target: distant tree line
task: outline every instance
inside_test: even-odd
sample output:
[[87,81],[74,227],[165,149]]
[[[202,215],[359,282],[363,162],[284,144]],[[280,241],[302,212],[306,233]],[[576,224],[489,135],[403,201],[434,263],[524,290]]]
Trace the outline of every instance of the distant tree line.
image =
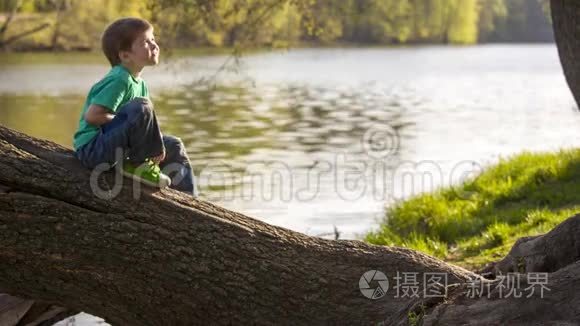
[[543,0],[180,0],[0,0],[0,46],[5,48],[42,49],[90,49],[98,46],[100,34],[107,23],[121,16],[140,16],[154,22],[161,42],[170,47],[211,46],[219,47],[240,45],[286,47],[305,42],[313,44],[351,43],[384,45],[429,43],[436,44],[467,44],[491,42],[552,42],[553,38],[547,1]]

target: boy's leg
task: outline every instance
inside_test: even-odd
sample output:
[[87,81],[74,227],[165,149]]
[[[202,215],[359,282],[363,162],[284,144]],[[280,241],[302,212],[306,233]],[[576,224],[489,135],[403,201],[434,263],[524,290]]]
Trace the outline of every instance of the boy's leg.
[[163,173],[171,177],[172,181],[170,187],[183,192],[187,193],[196,197],[198,193],[197,187],[191,165],[183,143],[180,138],[168,135],[163,135],[163,141],[166,151],[166,158],[160,163],[160,167]]
[[120,108],[111,122],[101,126],[100,131],[96,138],[79,151],[78,156],[86,167],[92,168],[101,163],[105,163],[114,164],[128,157],[131,162],[137,164],[141,164],[145,159],[160,155],[163,149],[163,140],[151,102],[145,98],[137,98],[127,103]]

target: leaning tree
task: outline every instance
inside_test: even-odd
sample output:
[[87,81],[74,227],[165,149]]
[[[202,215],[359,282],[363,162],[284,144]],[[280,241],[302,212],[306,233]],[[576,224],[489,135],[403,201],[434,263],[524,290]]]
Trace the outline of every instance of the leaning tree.
[[[370,324],[401,325],[418,322],[428,325],[466,324],[496,325],[509,323],[580,322],[580,215],[573,216],[545,235],[520,239],[505,258],[478,274],[409,249],[373,245],[351,240],[325,240],[274,226],[201,200],[194,200],[170,189],[159,190],[139,187],[108,172],[95,174],[81,167],[75,160],[70,149],[0,126],[0,294],[0,321],[0,325],[46,325],[82,310],[100,316],[115,325],[194,325],[210,321],[216,324]],[[552,11],[558,48],[568,83],[580,104],[578,53],[580,49],[580,1],[552,0]],[[547,291],[533,291],[523,298],[502,295],[501,285],[516,274],[547,273]],[[394,279],[408,273],[417,273],[411,285],[421,293],[394,287]],[[382,271],[390,283],[363,278],[368,271]],[[387,291],[371,299],[363,295],[360,286]],[[536,285],[524,278],[511,288],[522,291]],[[431,282],[427,276],[439,275],[438,282]]]
[[580,109],[580,1],[551,0],[551,10],[555,37],[559,53],[560,58],[568,84],[573,94],[577,104]]

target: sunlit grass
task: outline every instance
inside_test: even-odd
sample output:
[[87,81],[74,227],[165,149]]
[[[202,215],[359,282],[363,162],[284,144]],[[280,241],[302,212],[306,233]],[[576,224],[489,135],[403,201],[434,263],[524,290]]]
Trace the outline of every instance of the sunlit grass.
[[399,203],[388,209],[386,218],[379,230],[366,235],[366,241],[377,244],[403,246],[416,249],[463,266],[474,269],[481,267],[506,255],[513,244],[520,237],[545,233],[564,220],[580,211],[580,150],[561,150],[555,153],[531,153],[527,152],[502,160],[497,164],[488,168],[479,176],[460,185],[441,189],[433,193],[423,194]]

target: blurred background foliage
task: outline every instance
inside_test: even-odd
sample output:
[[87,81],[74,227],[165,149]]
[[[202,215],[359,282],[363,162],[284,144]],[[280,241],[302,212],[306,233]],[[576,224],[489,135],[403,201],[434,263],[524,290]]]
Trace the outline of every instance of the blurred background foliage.
[[99,38],[105,26],[116,18],[127,16],[138,16],[148,19],[154,24],[159,41],[167,48],[187,48],[200,46],[219,47],[251,46],[260,47],[282,47],[306,45],[355,44],[393,45],[400,44],[467,44],[491,42],[553,42],[547,0],[212,0],[0,0],[0,44],[4,49],[21,50],[91,50],[99,47]]

